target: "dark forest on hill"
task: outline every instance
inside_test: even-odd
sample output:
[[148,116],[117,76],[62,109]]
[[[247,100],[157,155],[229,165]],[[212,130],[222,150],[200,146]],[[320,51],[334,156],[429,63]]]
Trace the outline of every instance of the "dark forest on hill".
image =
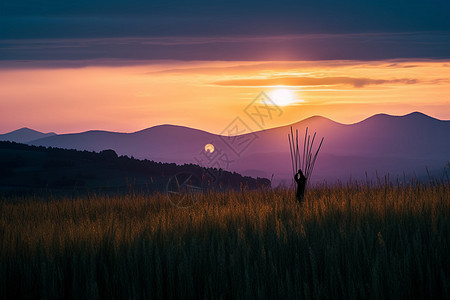
[[62,149],[49,147],[33,146],[11,142],[0,142],[0,195],[41,194],[49,194],[61,195],[84,193],[143,193],[164,192],[170,178],[178,173],[191,174],[200,179],[202,188],[219,190],[230,189],[238,190],[270,187],[271,183],[267,178],[254,178],[214,168],[205,168],[192,164],[178,165],[174,163],[164,163],[147,160],[141,160],[126,156],[119,156],[112,150],[104,150],[99,153],[95,152]]

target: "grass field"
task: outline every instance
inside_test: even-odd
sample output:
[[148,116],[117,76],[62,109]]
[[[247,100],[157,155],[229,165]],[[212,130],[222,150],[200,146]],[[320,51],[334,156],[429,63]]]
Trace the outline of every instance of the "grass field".
[[145,298],[238,298],[334,298],[384,299],[389,298],[450,299],[450,184],[398,186],[388,185],[375,187],[353,184],[339,187],[321,187],[310,189],[306,196],[306,202],[300,207],[294,198],[294,191],[282,189],[204,194],[196,205],[188,209],[172,207],[164,194],[147,197],[136,195],[110,197],[94,196],[77,199],[47,199],[33,198],[0,200],[0,298],[140,299]]

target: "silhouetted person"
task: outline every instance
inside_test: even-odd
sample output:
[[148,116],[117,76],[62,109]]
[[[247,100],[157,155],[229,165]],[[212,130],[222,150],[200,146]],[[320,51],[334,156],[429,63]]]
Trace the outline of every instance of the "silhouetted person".
[[304,196],[307,179],[304,175],[300,168],[297,173],[294,176],[294,180],[296,181],[297,185],[296,197],[299,203],[303,203],[301,202],[304,200]]

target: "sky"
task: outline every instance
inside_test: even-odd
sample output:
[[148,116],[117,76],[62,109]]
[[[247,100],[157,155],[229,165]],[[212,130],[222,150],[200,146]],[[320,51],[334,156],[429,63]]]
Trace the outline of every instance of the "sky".
[[26,126],[44,132],[68,133],[94,129],[131,132],[161,124],[183,125],[219,134],[236,116],[244,118],[247,106],[262,105],[261,91],[270,98],[269,104],[277,107],[277,114],[263,125],[267,128],[289,124],[314,115],[321,115],[343,123],[353,123],[378,113],[403,115],[417,110],[440,119],[450,120],[450,2],[445,0],[382,1],[378,0],[270,1],[146,1],[142,0],[46,1],[2,0],[0,4],[0,134]]

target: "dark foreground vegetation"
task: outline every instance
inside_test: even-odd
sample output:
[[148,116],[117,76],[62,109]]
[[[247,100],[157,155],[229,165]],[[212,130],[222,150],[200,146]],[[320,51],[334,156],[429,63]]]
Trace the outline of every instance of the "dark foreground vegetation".
[[449,299],[450,261],[449,253],[450,245],[450,188],[448,184],[367,187],[359,185],[314,188],[309,190],[302,208],[295,202],[293,190],[235,191],[203,194],[194,207],[182,209],[171,206],[165,194],[156,194],[149,198],[137,195],[119,196],[86,196],[78,198],[53,199],[43,198],[4,198],[0,203],[0,298],[75,298],[80,299],[203,298],[250,299],[254,298],[377,299]]

